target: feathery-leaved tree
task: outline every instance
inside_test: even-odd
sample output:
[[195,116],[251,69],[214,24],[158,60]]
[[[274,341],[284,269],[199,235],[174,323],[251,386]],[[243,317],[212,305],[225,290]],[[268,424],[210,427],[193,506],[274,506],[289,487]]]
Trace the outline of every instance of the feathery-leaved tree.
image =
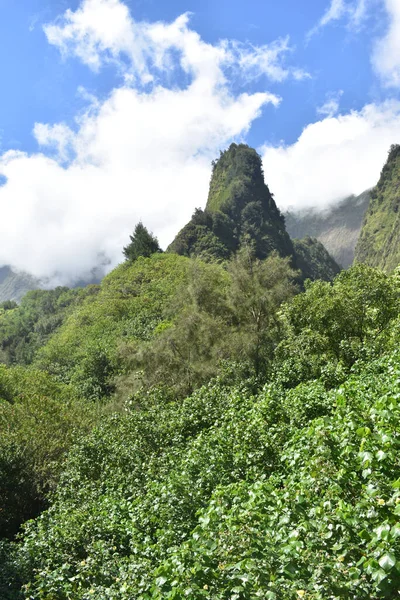
[[136,226],[134,232],[130,237],[131,242],[127,246],[122,249],[127,261],[134,261],[141,256],[146,258],[151,256],[152,254],[162,252],[156,237],[151,234],[141,221]]

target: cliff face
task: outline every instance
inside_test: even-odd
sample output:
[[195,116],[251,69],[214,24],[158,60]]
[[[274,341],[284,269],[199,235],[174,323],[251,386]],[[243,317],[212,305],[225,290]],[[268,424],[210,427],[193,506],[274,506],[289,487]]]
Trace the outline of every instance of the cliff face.
[[207,204],[204,211],[198,209],[188,224],[180,232],[167,250],[190,256],[200,256],[204,258],[226,259],[243,244],[250,241],[254,246],[257,258],[266,258],[274,249],[282,256],[293,256],[293,246],[284,224],[284,220],[264,180],[261,159],[255,150],[243,144],[233,144],[214,163]]
[[371,199],[365,215],[360,236],[357,244],[355,256],[356,262],[364,263],[374,267],[378,267],[388,272],[396,268],[400,263],[400,217],[399,213],[400,201],[400,145],[393,145],[390,150],[387,161],[382,170],[378,185],[371,191]]
[[302,238],[306,236],[314,237],[323,244],[335,261],[345,269],[353,263],[356,245],[359,237],[364,216],[370,200],[370,191],[368,190],[357,196],[351,196],[342,200],[332,207],[321,212],[315,209],[308,209],[296,212],[292,211],[285,214],[286,229],[292,238]]

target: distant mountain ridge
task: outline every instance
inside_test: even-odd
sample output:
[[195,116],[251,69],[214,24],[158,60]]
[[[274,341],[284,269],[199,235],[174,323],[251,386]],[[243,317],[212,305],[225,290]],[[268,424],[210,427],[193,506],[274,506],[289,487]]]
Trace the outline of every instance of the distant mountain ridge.
[[356,262],[364,263],[370,266],[377,267],[387,272],[394,270],[400,263],[400,145],[393,145],[389,152],[387,161],[382,170],[378,183],[371,193],[371,199],[365,215],[355,254]]
[[40,280],[25,272],[14,272],[10,266],[0,267],[0,303],[8,300],[12,300],[19,302],[27,292],[36,289],[40,289],[44,287]]
[[329,208],[321,211],[316,208],[305,209],[298,211],[291,210],[284,214],[287,231],[292,238],[302,238],[306,236],[313,236],[322,243],[336,262],[344,268],[348,268],[354,261],[356,246],[360,233],[364,216],[369,204],[371,191],[367,190],[357,196],[351,195]]
[[[7,265],[0,268],[0,303],[9,300],[19,303],[27,292],[40,289],[53,289],[60,286],[56,284],[50,285],[50,281],[46,279],[39,279],[28,273],[24,272],[15,271]],[[98,267],[93,269],[90,277],[86,279],[81,279],[68,286],[71,288],[85,287],[91,284],[96,284],[100,282],[104,275],[102,264]]]

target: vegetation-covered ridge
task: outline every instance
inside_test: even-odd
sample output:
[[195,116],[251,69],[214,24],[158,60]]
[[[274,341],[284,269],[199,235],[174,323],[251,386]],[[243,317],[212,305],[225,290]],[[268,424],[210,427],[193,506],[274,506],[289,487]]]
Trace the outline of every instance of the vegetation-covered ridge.
[[[228,259],[242,247],[251,244],[257,258],[263,259],[275,251],[281,256],[291,256],[293,266],[301,269],[306,266],[303,277],[315,276],[329,279],[340,270],[326,252],[318,251],[313,253],[312,264],[305,263],[309,253],[301,252],[298,265],[296,251],[285,227],[285,221],[276,204],[274,198],[265,182],[261,158],[255,150],[244,144],[231,144],[228,150],[222,153],[219,159],[213,161],[213,168],[207,204],[205,210],[196,209],[191,220],[178,234],[167,251],[192,257],[196,256],[206,260],[222,261]],[[310,246],[309,240],[305,246]]]
[[396,268],[400,263],[400,222],[399,218],[400,196],[400,145],[393,145],[390,150],[387,161],[382,170],[378,185],[372,190],[370,203],[365,215],[361,233],[356,248],[355,261],[378,267],[389,272]]
[[242,245],[251,240],[255,247],[256,256],[263,259],[274,250],[283,256],[293,255],[293,247],[284,225],[284,221],[264,180],[261,159],[255,150],[244,144],[231,144],[228,150],[222,153],[219,159],[214,161],[208,200],[205,211],[197,210],[190,221],[177,236],[168,250],[189,256],[199,256],[209,258],[226,259]]

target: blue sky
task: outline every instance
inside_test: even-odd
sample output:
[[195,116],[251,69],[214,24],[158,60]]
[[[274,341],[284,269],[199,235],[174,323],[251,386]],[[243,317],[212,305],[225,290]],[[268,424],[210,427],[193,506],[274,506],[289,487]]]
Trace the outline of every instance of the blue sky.
[[165,246],[197,206],[206,205],[210,160],[232,141],[244,141],[257,148],[263,157],[266,178],[280,207],[326,206],[351,193],[358,193],[375,184],[390,144],[400,141],[400,3],[396,0],[249,0],[185,0],[0,0],[0,73],[3,90],[0,99],[0,195],[3,217],[0,262],[64,283],[83,277],[106,255],[114,266],[121,257],[121,248],[138,219],[143,219]]
[[[302,81],[269,82],[265,77],[245,88],[261,90],[265,88],[283,97],[279,110],[265,113],[252,127],[247,139],[249,144],[258,146],[266,142],[276,143],[282,140],[291,144],[297,139],[305,125],[315,120],[317,108],[324,104],[328,95],[342,89],[341,110],[345,112],[363,107],[368,101],[380,101],[388,95],[387,90],[381,88],[371,66],[370,57],[374,39],[384,32],[387,21],[385,12],[379,2],[358,27],[352,28],[339,20],[317,32],[308,39],[307,35],[320,20],[329,3],[318,0],[303,2],[292,0],[254,0],[247,2],[228,0],[168,0],[127,0],[126,4],[136,20],[152,22],[161,20],[169,22],[186,12],[192,12],[190,24],[206,42],[215,44],[221,39],[235,39],[257,45],[269,43],[277,38],[290,36],[288,61],[306,70],[312,77]],[[3,92],[0,99],[0,126],[3,150],[17,147],[24,150],[33,151],[37,149],[37,143],[32,133],[33,123],[38,122],[53,123],[63,121],[71,124],[77,112],[85,106],[85,101],[76,91],[82,86],[95,95],[104,96],[120,83],[121,79],[112,67],[95,74],[78,60],[60,60],[58,49],[48,44],[42,25],[53,21],[69,8],[73,11],[79,7],[79,1],[18,0],[0,0],[0,70]],[[397,91],[391,90],[390,96],[398,96]]]

